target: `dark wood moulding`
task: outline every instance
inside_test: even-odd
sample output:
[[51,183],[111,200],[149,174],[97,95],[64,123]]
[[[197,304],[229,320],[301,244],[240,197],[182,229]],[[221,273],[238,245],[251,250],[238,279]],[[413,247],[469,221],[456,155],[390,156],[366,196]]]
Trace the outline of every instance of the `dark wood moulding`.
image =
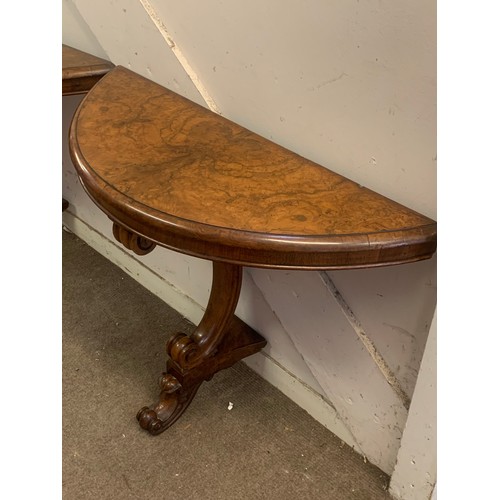
[[436,222],[288,150],[121,66],[117,66],[99,81],[83,100],[75,115],[70,132],[70,152],[81,182],[90,197],[113,220],[115,237],[131,250],[143,256],[157,245],[213,261],[212,291],[204,318],[192,335],[176,334],[167,344],[168,368],[160,379],[161,394],[157,404],[142,409],[138,415],[140,425],[154,434],[164,431],[184,412],[202,382],[211,378],[216,372],[261,349],[266,344],[264,339],[234,316],[241,285],[242,266],[307,270],[363,268],[407,263],[430,258],[436,250]]
[[62,44],[62,95],[82,94],[88,92],[108,71],[114,67],[114,63],[87,53],[69,46]]

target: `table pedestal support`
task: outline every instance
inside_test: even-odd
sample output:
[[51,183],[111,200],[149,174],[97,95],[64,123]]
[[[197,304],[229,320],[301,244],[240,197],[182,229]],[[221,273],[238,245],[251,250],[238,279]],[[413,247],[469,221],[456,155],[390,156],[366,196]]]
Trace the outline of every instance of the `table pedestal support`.
[[174,335],[167,343],[166,350],[169,357],[166,370],[159,378],[160,391],[159,400],[156,404],[141,409],[136,416],[141,427],[154,435],[162,433],[182,415],[191,402],[202,382],[211,379],[215,373],[231,366],[238,361],[261,350],[266,344],[265,339],[234,315],[238,301],[242,282],[242,266],[218,262],[213,262],[213,271],[212,288],[206,311],[200,323],[191,335],[180,333]]

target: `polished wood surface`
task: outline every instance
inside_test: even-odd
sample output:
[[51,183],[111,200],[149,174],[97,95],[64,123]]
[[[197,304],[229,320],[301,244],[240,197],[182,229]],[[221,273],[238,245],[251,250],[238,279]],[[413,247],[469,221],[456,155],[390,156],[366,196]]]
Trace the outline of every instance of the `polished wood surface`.
[[68,95],[85,93],[89,90],[114,66],[111,62],[63,44],[62,47],[62,95]]
[[158,402],[140,410],[137,416],[140,426],[152,434],[159,434],[173,424],[188,407],[203,381],[210,380],[215,373],[262,349],[267,341],[234,315],[240,294],[243,266],[302,269],[330,269],[369,267],[404,263],[432,257],[436,247],[436,225],[434,221],[293,153],[122,67],[116,67],[100,80],[82,102],[73,120],[70,132],[70,152],[82,184],[93,200],[113,220],[113,234],[125,247],[139,255],[149,253],[158,245],[211,260],[213,264],[212,290],[206,312],[197,328],[189,335],[179,332],[167,342],[167,370],[161,376]]
[[434,221],[293,153],[194,103],[122,67],[116,67],[94,87],[77,112],[70,134],[70,143],[74,161],[83,184],[92,198],[104,211],[130,229],[164,246],[197,256],[251,266],[331,269],[387,265],[429,258],[434,253],[436,245],[436,225]]

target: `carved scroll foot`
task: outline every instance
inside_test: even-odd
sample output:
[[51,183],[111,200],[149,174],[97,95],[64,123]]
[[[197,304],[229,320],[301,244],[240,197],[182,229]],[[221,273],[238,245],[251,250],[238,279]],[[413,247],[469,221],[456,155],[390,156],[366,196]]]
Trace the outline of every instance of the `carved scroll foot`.
[[200,386],[201,382],[187,389],[183,388],[174,376],[165,372],[160,379],[160,387],[162,390],[157,404],[150,407],[144,407],[138,412],[137,416],[140,426],[151,434],[156,435],[161,433],[173,424],[184,412],[190,404]]
[[265,339],[234,315],[241,286],[242,270],[240,266],[214,262],[212,291],[206,311],[199,325],[191,335],[180,333],[173,336],[167,344],[167,354],[170,358],[167,364],[167,370],[160,378],[160,394],[158,403],[141,409],[137,415],[140,426],[154,435],[160,434],[174,423],[189,406],[202,382],[210,380],[214,374],[223,369],[228,368],[238,361],[261,350],[266,344]]

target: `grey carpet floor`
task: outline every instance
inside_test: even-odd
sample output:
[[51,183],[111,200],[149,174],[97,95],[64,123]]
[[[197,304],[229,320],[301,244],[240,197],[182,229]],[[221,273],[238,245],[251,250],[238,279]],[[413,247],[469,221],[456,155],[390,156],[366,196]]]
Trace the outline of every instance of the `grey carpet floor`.
[[377,500],[391,498],[386,490],[389,477],[361,457],[289,399],[242,363],[215,375],[211,382],[203,384],[193,402],[181,419],[163,434],[153,438],[139,427],[135,417],[139,409],[156,401],[158,376],[164,369],[165,360],[164,347],[169,334],[192,329],[192,324],[75,236],[63,230],[63,499],[68,500],[91,499],[196,499],[217,500],[234,499],[282,499]]

